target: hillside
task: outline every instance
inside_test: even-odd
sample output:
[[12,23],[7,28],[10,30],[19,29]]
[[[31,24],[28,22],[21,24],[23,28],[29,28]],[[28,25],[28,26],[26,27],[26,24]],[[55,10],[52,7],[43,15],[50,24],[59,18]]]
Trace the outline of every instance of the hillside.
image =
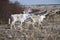
[[[16,29],[15,30],[13,26],[13,29],[10,29],[11,26],[7,24],[0,24],[0,40],[60,40],[60,11],[59,13],[60,9],[60,6],[57,7],[56,5],[56,7],[52,6],[40,6],[36,7],[32,6],[34,7],[31,6],[32,7],[28,6],[30,7],[26,7],[27,8],[31,7],[30,8],[32,9],[36,9],[37,11],[37,9],[41,11],[40,12],[47,10],[47,11],[49,14],[49,16],[43,21],[42,26],[37,26],[37,22],[35,26],[31,25],[33,24],[28,23],[24,22],[26,23],[23,23],[22,30],[20,25],[15,25]],[[19,26],[19,27],[18,28],[18,26]]]

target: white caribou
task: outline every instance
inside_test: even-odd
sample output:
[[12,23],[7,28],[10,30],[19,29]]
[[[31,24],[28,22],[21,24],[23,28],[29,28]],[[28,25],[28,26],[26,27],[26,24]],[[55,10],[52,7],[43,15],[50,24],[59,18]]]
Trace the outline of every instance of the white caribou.
[[42,25],[43,20],[47,17],[45,16],[49,14],[47,12],[46,14],[40,15],[32,15],[31,18],[33,21],[33,23],[32,23],[34,27],[34,25],[37,21],[38,22],[38,26]]
[[10,25],[11,23],[11,28],[12,30],[13,25],[16,30],[15,26],[14,26],[17,21],[21,22],[21,28],[23,23],[23,22],[29,18],[30,18],[34,21],[32,22],[31,22],[34,27],[34,25],[37,21],[38,22],[38,26],[39,26],[43,23],[40,22],[43,22],[44,18],[46,18],[46,15],[48,15],[48,13],[46,13],[42,15],[36,15],[28,13],[31,12],[31,10],[26,11],[28,12],[24,11],[23,10],[23,14],[15,14],[11,15],[11,18],[13,18],[12,22],[10,23],[11,19],[9,17],[9,23]]
[[10,17],[9,20],[9,24],[12,24],[11,25],[11,30],[13,25],[16,30],[15,26],[14,26],[17,21],[21,22],[21,27],[22,25],[22,24],[28,17],[29,19],[29,15],[31,14],[15,14],[11,15],[11,18],[13,18],[12,22],[10,23]]

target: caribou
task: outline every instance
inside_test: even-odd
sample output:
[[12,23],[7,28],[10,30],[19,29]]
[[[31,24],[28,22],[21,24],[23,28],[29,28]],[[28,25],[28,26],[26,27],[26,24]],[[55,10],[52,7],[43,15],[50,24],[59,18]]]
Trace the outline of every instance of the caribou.
[[[16,30],[15,24],[18,20],[19,21],[22,28],[23,21],[24,23],[26,19],[27,20],[29,18],[30,18],[34,21],[30,23],[34,26],[34,25],[37,21],[39,27],[41,25],[43,21],[46,17],[48,14],[49,13],[45,13],[42,15],[36,15],[32,13],[31,14],[31,10],[28,10],[28,12],[23,11],[23,14],[12,14],[10,19],[9,17],[9,24],[11,24],[11,28],[12,30],[13,25]],[[11,20],[12,18],[12,22]]]
[[21,27],[22,25],[22,24],[28,17],[29,19],[30,14],[15,14],[11,15],[12,22],[10,23],[10,21],[11,21],[9,17],[9,25],[10,24],[11,24],[11,30],[13,25],[16,30],[15,26],[14,26],[17,21],[21,22]]
[[45,19],[48,14],[49,13],[46,13],[42,15],[32,15],[31,18],[33,21],[32,25],[33,23],[33,27],[36,22],[37,22],[39,27],[40,24],[41,26],[44,19]]

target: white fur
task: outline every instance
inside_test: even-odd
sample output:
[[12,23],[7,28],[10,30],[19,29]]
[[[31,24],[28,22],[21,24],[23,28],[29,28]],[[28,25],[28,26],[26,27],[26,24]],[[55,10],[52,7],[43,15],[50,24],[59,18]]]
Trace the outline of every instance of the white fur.
[[16,21],[20,21],[21,22],[21,26],[23,22],[28,18],[29,14],[15,14],[10,16],[14,19],[13,20],[11,23],[11,30],[13,25],[14,26]]
[[47,13],[43,15],[32,15],[31,17],[33,21],[33,27],[35,23],[38,22],[38,26],[42,24],[41,21],[42,23],[45,17],[46,19],[46,15],[49,13]]

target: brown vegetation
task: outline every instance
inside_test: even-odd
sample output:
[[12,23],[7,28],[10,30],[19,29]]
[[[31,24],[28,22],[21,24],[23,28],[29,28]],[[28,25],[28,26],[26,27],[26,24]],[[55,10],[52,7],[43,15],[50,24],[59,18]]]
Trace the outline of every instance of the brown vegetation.
[[8,1],[10,0],[0,0],[0,21],[2,21],[6,23],[7,23],[8,19],[9,18],[11,14],[16,14],[17,13],[18,14],[24,10],[24,9],[21,4],[17,3],[19,2],[12,3]]

